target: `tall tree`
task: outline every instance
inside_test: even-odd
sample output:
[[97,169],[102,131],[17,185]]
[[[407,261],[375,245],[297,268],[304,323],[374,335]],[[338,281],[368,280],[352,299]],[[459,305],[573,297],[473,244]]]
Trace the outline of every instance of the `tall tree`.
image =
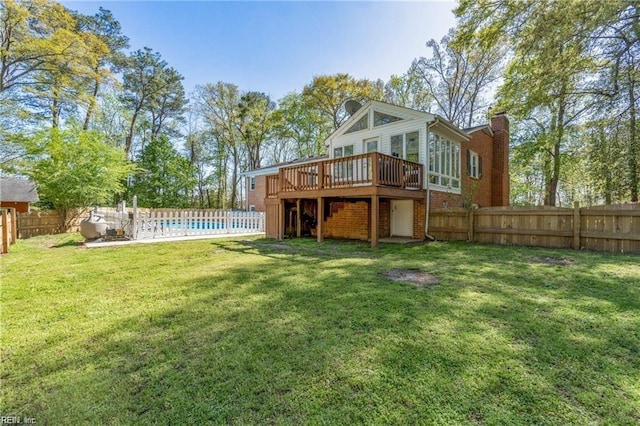
[[100,7],[98,13],[91,15],[75,14],[79,32],[91,34],[98,38],[107,48],[103,55],[98,56],[93,68],[93,75],[89,82],[90,86],[87,106],[84,120],[83,129],[87,130],[94,113],[97,103],[98,95],[101,85],[111,76],[111,72],[117,70],[122,63],[125,57],[123,50],[129,47],[129,39],[122,32],[120,24],[113,16],[111,12]]
[[51,0],[5,0],[0,5],[0,93],[21,85],[33,84],[34,80],[33,76],[35,72],[44,70],[44,66],[55,60],[60,61],[75,55],[71,47],[75,41],[72,30],[74,22],[71,16],[63,6]]
[[272,161],[276,163],[290,159],[317,156],[325,153],[324,141],[329,135],[332,127],[317,109],[308,107],[302,94],[293,92],[284,96],[279,102],[279,106],[275,114],[274,120],[276,124],[274,144],[286,147],[290,145],[293,152],[288,153],[283,149],[276,149],[272,156]]
[[273,133],[273,113],[275,105],[266,94],[258,92],[247,92],[240,97],[238,105],[238,131],[242,140],[243,146],[246,151],[247,157],[247,166],[249,170],[254,170],[261,167],[261,157],[264,145],[268,139]]
[[438,43],[431,38],[425,45],[432,50],[432,58],[421,57],[412,63],[412,73],[420,77],[431,98],[435,102],[437,111],[450,121],[462,127],[470,127],[475,123],[482,121],[486,118],[484,112],[488,106],[483,97],[500,77],[505,60],[506,50],[505,46],[501,44],[495,44],[489,48],[485,47],[474,41],[463,43],[454,41],[454,32],[452,28],[447,35]]
[[326,119],[331,127],[332,131],[336,129],[350,117],[344,108],[344,102],[351,99],[363,102],[370,100],[381,100],[384,84],[380,81],[375,82],[365,79],[357,79],[350,75],[345,73],[340,73],[333,75],[325,75],[315,76],[310,84],[306,85],[303,90],[303,97],[307,106],[317,111]]
[[[241,120],[239,116],[239,106],[241,94],[237,86],[229,83],[219,82],[215,84],[208,84],[196,87],[196,105],[207,131],[211,132],[216,141],[216,154],[219,180],[224,172],[224,185],[219,187],[225,190],[223,198],[228,200],[228,206],[233,208],[239,205],[238,188],[242,157],[242,140],[239,130]],[[232,174],[230,178],[225,177],[227,164]],[[228,188],[230,194],[225,194]],[[231,165],[226,163],[230,159]]]
[[[596,39],[604,39],[604,55],[610,65],[606,78],[613,92],[610,113],[617,117],[617,121],[625,126],[628,131],[627,136],[627,143],[624,149],[627,159],[627,184],[630,194],[630,199],[635,202],[639,200],[640,188],[640,136],[637,127],[637,115],[640,108],[640,5],[630,2],[626,8],[619,10],[618,19],[605,25],[603,30]],[[595,50],[599,53],[599,46],[595,46]]]
[[152,138],[161,134],[167,127],[167,119],[181,119],[186,103],[183,87],[181,81],[183,77],[163,60],[158,52],[154,52],[146,46],[144,49],[133,52],[127,60],[123,74],[123,92],[121,98],[131,112],[131,119],[128,132],[125,141],[125,153],[130,154],[138,121],[146,114],[151,124],[151,134]]
[[384,90],[384,100],[389,103],[400,106],[417,110],[425,111],[429,110],[433,101],[432,95],[427,88],[424,79],[417,74],[415,67],[412,66],[404,75],[392,75],[389,80],[385,85]]
[[212,149],[212,136],[206,132],[193,129],[187,133],[185,144],[185,149],[188,161],[194,169],[197,181],[196,196],[197,204],[199,208],[211,208],[212,206],[208,191],[211,179],[209,174],[210,166],[214,159]]
[[93,69],[98,57],[108,52],[108,47],[92,34],[79,31],[73,15],[65,8],[57,3],[40,0],[31,2],[23,1],[9,1],[2,4],[0,63],[0,90],[4,99],[10,91],[12,96],[20,98],[20,105],[31,114],[38,114],[50,120],[53,127],[57,127],[62,116],[75,110],[76,106],[85,104],[87,99],[84,85],[87,79],[93,78],[94,74]]
[[130,192],[138,197],[138,204],[143,207],[156,208],[166,207],[179,208],[184,208],[191,205],[191,193],[197,182],[196,171],[189,161],[176,150],[166,136],[161,136],[151,140],[142,151],[138,163],[140,170],[135,176]]

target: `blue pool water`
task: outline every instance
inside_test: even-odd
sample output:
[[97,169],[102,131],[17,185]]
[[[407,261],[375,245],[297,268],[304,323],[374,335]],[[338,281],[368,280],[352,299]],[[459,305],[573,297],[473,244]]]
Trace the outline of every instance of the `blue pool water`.
[[[192,221],[188,223],[188,229],[225,229],[225,224],[220,222],[204,222]],[[182,222],[176,221],[159,221],[158,224],[160,226],[171,229],[184,229]]]

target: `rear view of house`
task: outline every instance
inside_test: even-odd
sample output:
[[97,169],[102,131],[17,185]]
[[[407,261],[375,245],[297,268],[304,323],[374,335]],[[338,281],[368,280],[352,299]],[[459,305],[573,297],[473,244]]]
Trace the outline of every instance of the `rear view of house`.
[[352,116],[325,141],[328,151],[327,157],[305,159],[246,172],[248,208],[266,211],[266,236],[276,238],[310,235],[321,241],[325,238],[342,238],[369,241],[376,247],[380,238],[395,236],[423,240],[427,232],[427,210],[451,207],[507,206],[509,198],[509,173],[508,166],[509,122],[504,114],[495,115],[489,124],[464,130],[436,115],[375,101],[371,101],[353,112]]

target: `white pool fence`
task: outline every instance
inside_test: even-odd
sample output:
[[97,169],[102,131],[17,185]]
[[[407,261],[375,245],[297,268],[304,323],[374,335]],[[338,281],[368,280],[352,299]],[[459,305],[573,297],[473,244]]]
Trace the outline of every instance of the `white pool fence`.
[[137,209],[136,200],[134,196],[133,208],[127,209],[123,202],[115,209],[97,208],[95,214],[104,218],[108,224],[110,229],[122,233],[125,237],[136,240],[169,237],[218,235],[227,234],[262,233],[265,229],[265,220],[263,212],[256,212],[225,210],[181,209]]

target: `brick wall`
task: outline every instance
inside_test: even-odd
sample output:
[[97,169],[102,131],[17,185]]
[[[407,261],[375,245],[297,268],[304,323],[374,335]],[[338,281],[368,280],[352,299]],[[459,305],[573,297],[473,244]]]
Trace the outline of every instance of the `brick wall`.
[[509,123],[508,119],[504,113],[499,113],[491,119],[491,126],[494,132],[493,143],[493,170],[492,168],[493,191],[492,206],[508,206],[510,193],[509,168]]
[[435,210],[445,208],[462,207],[463,201],[462,195],[437,191],[430,191],[430,209]]
[[[470,200],[472,204],[476,204],[481,207],[485,207],[492,206],[493,199],[492,186],[492,174],[494,149],[492,136],[482,129],[471,133],[471,139],[465,144],[463,144],[461,163],[462,169],[462,200]],[[478,178],[470,177],[467,170],[467,162],[468,150],[472,150],[480,156],[482,160],[482,175]],[[435,206],[439,208],[442,206]]]
[[266,179],[266,175],[255,176],[255,189],[253,190],[250,189],[250,179],[248,176],[246,179],[247,197],[247,204],[246,209],[249,210],[249,206],[254,205],[256,211],[262,212],[266,211],[265,200],[267,194]]
[[[333,238],[356,239],[365,241],[370,239],[370,203],[367,201],[328,201],[328,208],[331,214],[323,224],[323,233],[325,238]],[[414,209],[413,238],[418,239],[424,239],[424,234],[426,215],[426,204],[424,200],[414,200]],[[379,202],[379,238],[390,237],[391,215],[390,200],[382,198]]]
[[426,206],[425,200],[414,200],[414,212],[413,216],[414,220],[413,227],[413,238],[416,239],[423,240],[425,237]]
[[390,206],[390,200],[386,199],[379,199],[379,237],[381,238],[390,237],[390,230],[391,220],[390,215],[391,211]]
[[369,203],[365,201],[328,201],[328,208],[331,214],[323,224],[323,237],[330,238],[356,239],[365,241],[369,239],[370,215]]

